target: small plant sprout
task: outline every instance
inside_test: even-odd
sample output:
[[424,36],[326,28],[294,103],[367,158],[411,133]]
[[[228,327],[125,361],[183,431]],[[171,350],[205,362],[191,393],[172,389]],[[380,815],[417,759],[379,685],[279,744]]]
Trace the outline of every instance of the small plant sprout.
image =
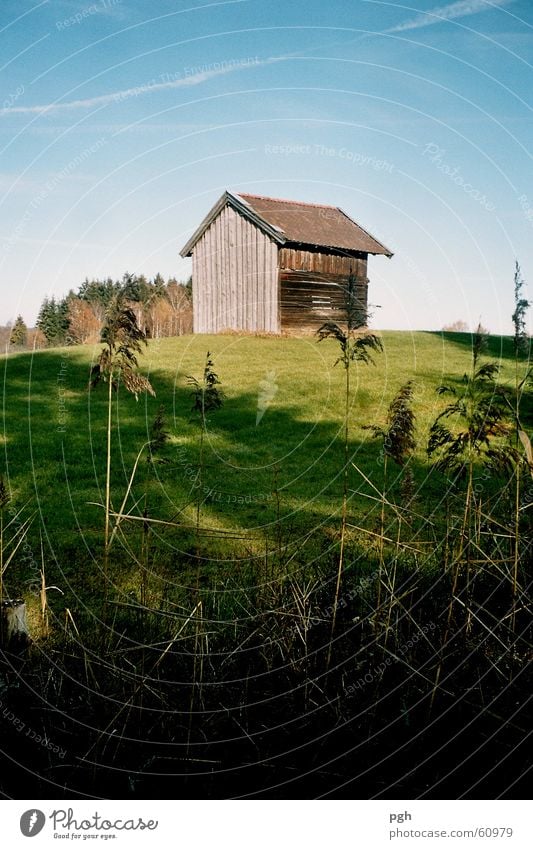
[[467,477],[469,493],[471,489],[474,465],[477,462],[497,470],[509,465],[511,458],[509,453],[497,440],[509,434],[509,426],[504,414],[504,395],[494,383],[500,367],[494,362],[478,363],[485,346],[486,338],[478,329],[473,337],[471,373],[463,376],[461,391],[450,385],[440,385],[437,390],[440,395],[448,394],[454,396],[454,400],[439,414],[430,428],[427,450],[428,456],[434,458],[434,467],[453,476],[457,480]]
[[[413,394],[413,382],[409,381],[400,388],[389,407],[385,427],[374,425],[363,426],[373,433],[374,437],[382,439],[383,449],[383,486],[381,506],[380,565],[379,579],[381,580],[381,570],[383,566],[383,544],[385,528],[385,506],[387,499],[387,480],[388,458],[392,459],[396,464],[402,468],[406,467],[410,457],[416,446],[415,433],[415,415],[412,408]],[[402,480],[402,494],[408,495],[413,485],[413,478],[411,469],[407,468]],[[380,584],[378,584],[378,608],[380,597]]]
[[514,328],[514,348],[516,357],[521,357],[526,356],[529,352],[529,340],[526,327],[526,314],[530,304],[529,300],[523,297],[523,289],[525,284],[522,275],[519,263],[515,261],[514,288],[514,296],[515,308],[512,317]]
[[466,488],[458,549],[453,560],[452,586],[448,614],[448,627],[451,621],[463,556],[466,551],[466,596],[471,592],[470,579],[470,554],[474,538],[471,527],[473,511],[478,507],[480,497],[474,488],[474,469],[478,465],[498,473],[512,468],[516,452],[503,438],[509,436],[510,426],[505,416],[504,393],[494,383],[499,370],[498,364],[492,362],[480,363],[480,357],[485,345],[484,335],[478,327],[473,339],[471,373],[464,375],[460,392],[450,386],[440,386],[437,391],[441,394],[451,394],[454,398],[437,417],[430,429],[427,450],[428,456],[434,459],[434,468],[452,476],[453,484],[466,479]]
[[218,387],[222,384],[214,370],[214,363],[211,358],[211,354],[208,350],[206,357],[203,377],[200,381],[193,376],[187,376],[188,384],[193,387],[192,393],[194,401],[192,411],[199,414],[201,422],[203,428],[205,428],[208,414],[213,411],[219,409],[223,404],[224,393]]
[[405,465],[417,444],[414,437],[415,429],[415,415],[412,409],[413,391],[413,381],[408,381],[398,392],[389,406],[386,426],[382,427],[374,425],[364,426],[365,429],[371,430],[374,436],[383,440],[383,450],[385,458],[390,457],[401,467]]
[[160,456],[160,452],[165,448],[170,438],[170,434],[166,429],[165,409],[164,405],[160,405],[158,411],[150,429],[150,439],[148,443],[148,447],[149,451],[147,459],[148,463],[152,465],[156,463],[164,464],[168,462],[165,458]]
[[102,381],[108,383],[107,448],[104,545],[105,557],[105,572],[107,576],[107,562],[110,542],[111,480],[112,405],[113,391],[117,391],[121,383],[137,399],[141,392],[155,393],[149,380],[138,372],[138,357],[147,343],[146,335],[138,326],[136,316],[125,300],[123,293],[118,293],[112,298],[106,313],[101,335],[101,340],[104,345],[97,362],[92,369],[90,386],[94,388]]
[[208,350],[204,369],[203,378],[199,380],[193,376],[188,376],[187,380],[192,389],[193,402],[192,411],[198,415],[200,427],[200,445],[198,471],[195,483],[198,493],[196,523],[198,533],[200,525],[201,493],[203,475],[204,449],[204,439],[207,427],[207,418],[209,414],[221,408],[224,400],[224,393],[220,388],[221,382],[214,370],[214,363]]
[[[514,299],[515,307],[512,317],[514,330],[515,378],[514,396],[515,444],[518,453],[522,444],[524,450],[525,460],[529,470],[533,471],[531,460],[531,443],[521,424],[521,404],[524,388],[531,376],[531,370],[529,366],[530,344],[526,327],[526,315],[531,303],[523,296],[524,282],[519,264],[516,260],[514,279]],[[522,458],[517,458],[515,465],[514,524],[514,540],[515,546],[512,584],[513,588],[513,602],[512,625],[514,630],[518,582],[518,575],[520,556],[520,523],[521,501],[521,472]],[[526,365],[525,374],[521,374],[521,361],[526,357],[528,361]]]

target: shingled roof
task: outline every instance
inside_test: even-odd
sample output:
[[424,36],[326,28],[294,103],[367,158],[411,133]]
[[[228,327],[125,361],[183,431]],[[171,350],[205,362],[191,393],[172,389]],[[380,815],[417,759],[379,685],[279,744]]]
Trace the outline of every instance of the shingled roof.
[[391,256],[392,252],[352,219],[338,207],[261,196],[244,193],[233,193],[226,191],[208,214],[180,252],[182,256],[189,256],[196,243],[225,205],[229,204],[240,213],[252,221],[280,245],[291,243],[310,245],[325,248]]

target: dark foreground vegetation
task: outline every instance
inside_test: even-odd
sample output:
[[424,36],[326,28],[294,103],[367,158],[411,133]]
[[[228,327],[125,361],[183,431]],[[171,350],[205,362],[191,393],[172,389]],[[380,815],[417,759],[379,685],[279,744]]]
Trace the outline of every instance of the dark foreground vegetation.
[[[325,324],[318,342],[248,339],[234,357],[241,371],[233,374],[223,352],[241,343],[230,338],[208,340],[213,353],[205,359],[205,339],[180,340],[181,365],[175,382],[176,348],[149,349],[150,369],[137,368],[144,342],[133,320],[119,310],[109,314],[102,347],[69,360],[68,412],[52,412],[50,399],[65,354],[51,351],[5,359],[5,472],[1,489],[3,599],[25,601],[31,641],[5,637],[0,669],[2,794],[19,798],[132,797],[469,798],[520,797],[529,785],[531,662],[531,392],[528,343],[524,338],[484,340],[482,334],[440,336],[372,333]],[[321,380],[309,367],[311,344],[334,369],[328,373],[330,400],[323,398]],[[267,374],[251,402],[246,382],[255,357]],[[284,397],[282,360],[288,362],[290,395]]]

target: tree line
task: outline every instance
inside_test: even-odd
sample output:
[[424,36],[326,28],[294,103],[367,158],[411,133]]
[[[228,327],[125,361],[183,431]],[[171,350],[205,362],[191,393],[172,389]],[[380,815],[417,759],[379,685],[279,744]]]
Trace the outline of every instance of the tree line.
[[172,277],[166,280],[159,274],[152,279],[126,272],[121,280],[105,279],[86,279],[76,291],[72,288],[64,298],[45,297],[40,307],[34,333],[28,330],[20,315],[10,331],[10,346],[27,347],[31,340],[33,347],[40,347],[94,343],[99,341],[106,313],[114,297],[119,295],[135,315],[136,321],[147,338],[160,338],[180,335],[192,332],[192,281],[182,282]]

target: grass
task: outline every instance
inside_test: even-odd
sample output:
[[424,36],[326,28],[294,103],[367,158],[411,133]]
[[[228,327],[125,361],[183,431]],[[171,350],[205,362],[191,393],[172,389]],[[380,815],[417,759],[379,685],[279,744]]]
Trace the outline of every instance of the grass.
[[[116,399],[112,491],[115,508],[120,505],[136,454],[149,437],[149,429],[161,404],[165,405],[171,440],[166,452],[167,464],[156,466],[147,487],[150,516],[194,525],[196,496],[192,482],[198,463],[199,435],[186,376],[202,371],[206,350],[210,350],[226,396],[223,408],[207,419],[202,526],[244,533],[252,546],[272,532],[279,508],[283,526],[298,531],[334,524],[341,504],[343,404],[343,370],[334,366],[337,351],[333,342],[316,343],[313,338],[287,339],[222,336],[185,337],[151,342],[140,366],[153,383],[157,398],[141,397],[138,403],[124,391]],[[106,419],[106,392],[88,389],[89,370],[100,348],[82,347],[4,356],[4,431],[5,471],[16,504],[36,505],[47,541],[47,561],[56,561],[76,583],[78,565],[98,558],[104,516],[102,510],[90,502],[104,502]],[[430,424],[445,403],[436,394],[438,384],[459,378],[469,368],[470,338],[469,334],[384,332],[384,354],[376,356],[376,367],[353,365],[356,384],[350,419],[350,457],[379,490],[383,480],[379,447],[362,425],[384,422],[390,400],[407,379],[413,379],[418,446],[412,459],[416,485],[423,502],[440,499],[443,476],[429,475],[425,449]],[[501,381],[513,381],[512,339],[493,337],[491,353],[501,362]],[[356,523],[372,509],[372,503],[356,492],[351,498],[350,515]],[[269,402],[257,426],[258,393],[265,376],[270,383]],[[143,462],[128,507],[141,495],[150,472]],[[352,468],[349,481],[353,491],[372,492]]]
[[[4,475],[13,496],[4,518],[23,508],[13,527],[36,513],[27,538],[5,573],[5,595],[25,596],[33,642],[26,657],[8,657],[0,668],[2,697],[14,714],[33,727],[38,715],[48,738],[66,747],[67,760],[19,747],[20,738],[11,735],[27,796],[26,764],[31,764],[38,798],[58,788],[93,793],[96,775],[99,792],[112,796],[152,795],[268,793],[271,781],[303,779],[320,768],[310,787],[313,796],[356,778],[353,754],[357,748],[359,793],[401,797],[422,794],[434,784],[434,794],[458,793],[453,771],[467,759],[456,737],[466,728],[476,768],[461,780],[465,793],[492,770],[493,746],[479,758],[478,749],[502,731],[502,763],[508,772],[507,754],[517,752],[515,767],[521,776],[527,687],[524,674],[530,653],[526,515],[518,545],[524,553],[515,623],[510,627],[513,548],[510,479],[501,499],[498,480],[474,469],[475,509],[465,537],[464,490],[454,497],[443,473],[430,471],[425,448],[431,424],[449,402],[435,391],[441,383],[458,386],[471,365],[470,335],[385,332],[375,367],[352,365],[353,402],[349,423],[349,531],[339,604],[335,604],[343,491],[345,378],[335,342],[218,335],[152,341],[140,363],[158,397],[120,394],[115,398],[111,490],[115,510],[122,504],[135,460],[163,403],[170,440],[161,452],[166,463],[140,461],[127,508],[151,521],[125,522],[110,551],[109,574],[115,585],[103,606],[107,401],[105,388],[88,391],[90,369],[101,348],[59,349],[4,357]],[[389,403],[411,379],[418,440],[411,464],[416,498],[400,521],[380,497],[384,481],[383,444],[364,426],[385,425]],[[199,533],[196,529],[198,497],[191,482],[198,469],[201,433],[187,376],[201,374],[209,349],[225,395],[223,406],[208,417],[202,457],[202,483],[206,486]],[[501,364],[500,381],[514,384],[512,339],[493,337],[487,355]],[[390,500],[403,507],[400,471],[389,461],[386,486]],[[42,599],[49,604],[50,634],[39,631]],[[531,423],[530,392],[522,408],[523,425]],[[501,774],[493,781],[498,793],[507,786]],[[44,590],[41,585],[41,533],[43,538]],[[442,741],[450,743],[442,760]],[[512,713],[516,724],[501,720]]]

